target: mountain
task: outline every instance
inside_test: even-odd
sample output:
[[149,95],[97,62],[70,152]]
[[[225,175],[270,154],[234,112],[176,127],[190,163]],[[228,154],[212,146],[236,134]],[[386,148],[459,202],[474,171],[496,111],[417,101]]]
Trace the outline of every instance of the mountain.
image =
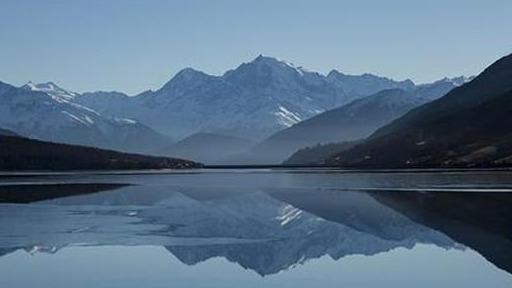
[[77,93],[64,89],[52,82],[40,83],[34,83],[30,81],[20,88],[32,91],[38,91],[43,92],[49,95],[54,99],[60,102],[70,101],[78,95]]
[[229,156],[246,150],[254,144],[252,141],[236,137],[209,133],[196,133],[160,151],[160,154],[175,157],[195,160],[207,164],[213,164]]
[[4,129],[0,128],[0,136],[18,136],[17,134],[9,130]]
[[415,109],[388,125],[378,130],[365,142],[353,148],[332,157],[329,162],[336,165],[370,167],[444,167],[493,166],[510,165],[512,161],[512,131],[509,124],[512,110],[512,54],[500,59],[486,69],[479,75],[471,81],[453,90],[444,97]]
[[13,136],[0,136],[0,170],[68,170],[129,169],[195,168],[201,165],[190,161],[161,157],[153,157],[134,154],[129,154],[89,147],[54,143]]
[[88,107],[72,102],[78,94],[64,89],[51,82],[40,84],[29,83],[19,88],[0,82],[0,126],[23,136],[54,142],[94,146],[104,148],[135,152],[147,152],[157,147],[161,147],[170,143],[169,138],[157,133],[148,127],[130,119],[107,117]]
[[325,111],[384,89],[398,88],[408,90],[415,87],[411,80],[399,82],[369,74],[359,76],[345,75],[333,71],[326,76],[271,57],[259,56],[253,60],[219,76],[214,76],[189,68],[183,69],[161,88],[155,91],[147,91],[132,97],[116,93],[97,92],[80,95],[73,100],[77,103],[82,104],[108,115],[135,119],[164,134],[182,138],[201,132],[226,135],[255,140],[261,140],[278,131]]
[[320,114],[289,127],[274,134],[259,144],[248,153],[253,156],[248,156],[243,160],[252,162],[256,161],[267,164],[272,163],[280,163],[285,160],[293,153],[299,149],[319,144],[350,141],[365,138],[379,128],[404,114],[415,107],[441,97],[455,87],[455,83],[450,79],[443,79],[430,84],[420,85],[409,90],[395,89],[382,90],[375,94],[358,99],[340,107]]
[[129,107],[128,103],[130,103],[130,97],[124,93],[113,91],[108,92],[104,91],[98,91],[94,92],[87,92],[80,94],[73,98],[73,102],[87,107],[92,107],[96,111],[104,115],[111,115],[109,116],[117,115],[117,117],[122,117],[126,118],[125,112]]

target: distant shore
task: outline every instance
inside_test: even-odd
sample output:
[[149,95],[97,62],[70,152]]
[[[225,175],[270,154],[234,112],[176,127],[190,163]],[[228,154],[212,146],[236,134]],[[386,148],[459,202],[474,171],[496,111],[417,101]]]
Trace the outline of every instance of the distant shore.
[[0,178],[25,177],[31,177],[65,175],[144,175],[151,174],[153,175],[160,174],[164,175],[169,174],[199,173],[211,171],[228,173],[233,172],[247,170],[261,170],[261,172],[276,172],[311,173],[326,172],[350,174],[351,173],[453,173],[476,172],[512,172],[512,167],[498,168],[421,168],[399,169],[355,169],[332,166],[290,165],[206,165],[201,168],[182,169],[178,170],[174,169],[148,169],[126,170],[66,170],[44,171],[0,171]]

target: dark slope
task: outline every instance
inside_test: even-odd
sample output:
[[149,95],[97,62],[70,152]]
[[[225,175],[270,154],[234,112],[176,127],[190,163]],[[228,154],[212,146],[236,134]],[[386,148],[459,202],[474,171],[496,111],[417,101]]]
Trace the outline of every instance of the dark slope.
[[512,232],[509,228],[512,224],[512,195],[508,193],[470,192],[472,193],[450,192],[418,193],[414,192],[377,191],[379,192],[367,192],[370,196],[414,221],[432,228],[445,234],[454,240],[467,246],[477,251],[488,260],[498,267],[512,273]]
[[126,184],[94,183],[69,183],[65,184],[56,184],[6,185],[0,186],[0,203],[29,203],[65,197],[90,194],[117,189],[128,185]]
[[0,128],[0,136],[19,136],[16,133],[9,130],[4,129]]
[[401,167],[441,167],[498,166],[511,164],[512,148],[512,129],[510,125],[512,118],[512,55],[499,60],[488,68],[472,81],[460,87],[453,90],[444,97],[413,110],[397,120],[375,132],[369,139],[362,144],[332,157],[328,162],[332,164],[347,166],[396,168]]
[[160,154],[175,157],[190,159],[210,164],[219,162],[231,155],[242,152],[251,147],[254,143],[249,140],[237,137],[210,133],[196,133],[180,141],[161,151]]
[[377,137],[402,129],[412,128],[427,124],[431,121],[453,113],[459,111],[474,107],[502,94],[512,90],[512,54],[498,60],[471,81],[453,90],[443,97],[426,105],[417,108],[408,113],[401,118],[387,126],[380,129],[372,136]]
[[70,170],[93,169],[147,169],[178,168],[193,168],[200,165],[190,161],[160,157],[153,157],[135,154],[128,154],[119,152],[88,147],[63,144],[58,144],[19,137],[7,136],[0,136],[0,170]]
[[336,143],[320,144],[310,147],[300,149],[291,155],[288,159],[283,162],[284,165],[321,165],[325,164],[325,160],[336,154],[349,149],[362,142],[362,140],[356,140],[354,141],[342,142]]

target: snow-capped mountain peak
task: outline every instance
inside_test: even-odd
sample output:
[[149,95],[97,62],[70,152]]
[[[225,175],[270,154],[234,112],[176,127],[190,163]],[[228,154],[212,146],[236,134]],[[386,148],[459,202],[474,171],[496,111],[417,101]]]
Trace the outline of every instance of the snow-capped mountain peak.
[[274,57],[266,56],[260,54],[260,55],[250,62],[249,63],[259,64],[260,65],[275,66],[279,66],[287,68],[291,68],[295,69],[297,68],[293,63],[275,58]]
[[22,87],[24,89],[43,92],[49,95],[54,99],[60,102],[64,101],[69,102],[79,94],[60,87],[54,83],[50,81],[51,82],[39,83],[34,83],[30,81]]
[[308,71],[304,68],[295,66],[294,64],[271,57],[261,55],[250,62],[242,64],[235,69],[224,74],[223,78],[230,82],[234,82],[240,85],[255,88],[264,88],[272,86],[276,86],[289,85],[298,81],[300,81],[301,77]]
[[323,112],[386,89],[400,89],[411,92],[417,87],[411,80],[397,81],[392,79],[371,74],[351,75],[333,71],[326,76],[320,73],[307,70],[300,66],[268,56],[259,56],[232,69],[219,76],[209,74],[190,68],[182,69],[160,89],[143,93],[133,97],[105,97],[104,93],[88,93],[91,95],[77,97],[74,101],[90,107],[106,115],[135,119],[155,129],[161,133],[180,138],[184,138],[199,132],[206,132],[239,137],[254,140],[261,140],[280,130]]
[[13,131],[22,136],[54,142],[85,145],[134,152],[143,152],[170,140],[154,131],[148,127],[136,121],[111,115],[105,116],[91,108],[75,102],[75,98],[79,98],[79,94],[64,89],[51,82],[39,84],[30,82],[20,88],[5,84],[0,86],[0,127]]

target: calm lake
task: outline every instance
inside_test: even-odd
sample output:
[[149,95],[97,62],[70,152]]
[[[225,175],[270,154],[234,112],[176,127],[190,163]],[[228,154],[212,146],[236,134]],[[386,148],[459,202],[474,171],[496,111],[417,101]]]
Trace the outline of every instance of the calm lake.
[[5,174],[0,177],[0,287],[235,287],[512,287],[512,172],[485,172],[365,173],[334,170],[274,170],[257,169],[253,170],[204,170],[171,172],[119,173]]

